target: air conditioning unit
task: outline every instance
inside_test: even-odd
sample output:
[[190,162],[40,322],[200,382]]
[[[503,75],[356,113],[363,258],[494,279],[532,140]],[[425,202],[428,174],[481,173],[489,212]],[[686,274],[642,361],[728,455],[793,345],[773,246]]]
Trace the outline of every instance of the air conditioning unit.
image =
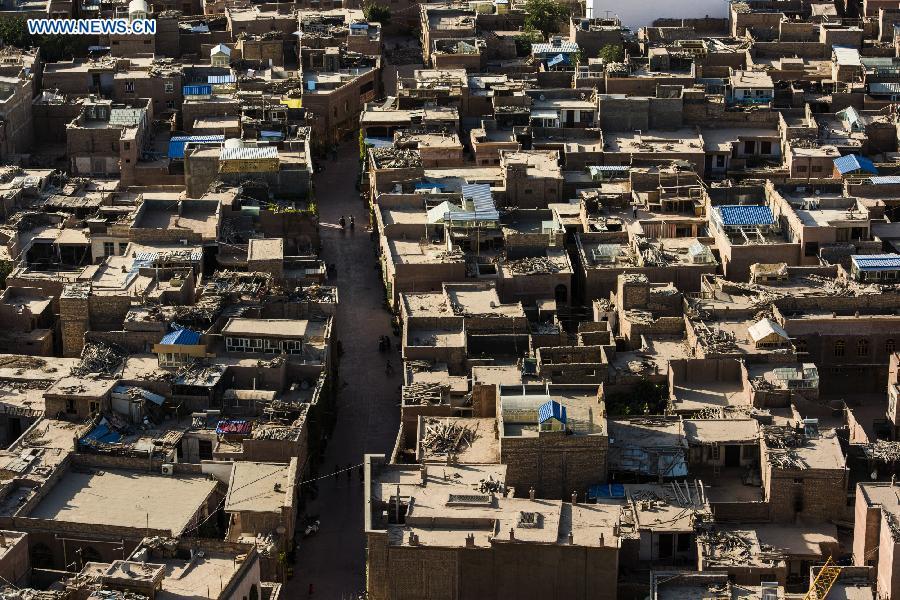
[[174,464],[166,463],[167,464],[162,464],[161,469],[161,473],[166,476],[170,476],[174,475]]

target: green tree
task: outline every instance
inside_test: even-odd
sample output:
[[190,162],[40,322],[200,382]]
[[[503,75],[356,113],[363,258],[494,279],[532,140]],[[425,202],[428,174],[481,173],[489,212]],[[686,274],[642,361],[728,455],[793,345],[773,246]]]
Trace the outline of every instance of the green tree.
[[598,51],[598,58],[604,59],[608,62],[621,62],[624,57],[624,51],[621,46],[612,44],[606,44]]
[[516,48],[516,53],[518,57],[525,57],[531,55],[531,47],[533,43],[543,41],[540,33],[536,31],[527,31],[514,37],[514,40]]
[[389,7],[384,5],[371,2],[365,4],[363,10],[365,19],[370,22],[377,22],[383,25],[385,25],[389,23],[391,19],[391,11]]
[[86,54],[90,39],[90,36],[64,35],[50,35],[32,36],[27,29],[27,19],[23,16],[17,15],[0,17],[0,42],[4,45],[26,48],[36,47],[40,49],[41,56],[45,61],[52,62],[69,59]]
[[569,17],[569,11],[567,7],[556,0],[526,0],[524,8],[527,13],[525,20],[526,29],[539,31],[546,37],[559,31],[559,26]]

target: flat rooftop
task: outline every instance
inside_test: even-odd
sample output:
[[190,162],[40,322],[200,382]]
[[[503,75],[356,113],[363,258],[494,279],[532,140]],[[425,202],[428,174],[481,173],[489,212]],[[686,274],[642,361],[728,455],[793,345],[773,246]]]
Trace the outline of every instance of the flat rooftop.
[[131,527],[137,529],[149,528],[170,531],[177,537],[189,526],[216,487],[216,482],[204,476],[189,476],[185,475],[165,476],[144,472],[107,469],[102,471],[82,472],[70,471],[64,474],[43,499],[28,516],[34,518],[50,519],[63,522]]
[[275,337],[320,339],[324,337],[325,323],[307,320],[279,319],[231,318],[221,331],[223,336],[251,336],[255,335]]
[[290,464],[251,462],[238,461],[234,465],[231,480],[224,508],[225,512],[254,512],[281,513],[284,506],[290,504],[293,484]]

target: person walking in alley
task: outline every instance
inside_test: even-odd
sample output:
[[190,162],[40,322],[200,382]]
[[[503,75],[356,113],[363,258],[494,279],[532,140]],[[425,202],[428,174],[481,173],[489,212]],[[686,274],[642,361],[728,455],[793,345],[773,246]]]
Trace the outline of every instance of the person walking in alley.
[[346,228],[346,220],[343,214],[341,216],[338,222],[343,232]]
[[355,223],[353,215],[350,215],[349,218],[349,223],[351,232],[353,232],[355,228]]

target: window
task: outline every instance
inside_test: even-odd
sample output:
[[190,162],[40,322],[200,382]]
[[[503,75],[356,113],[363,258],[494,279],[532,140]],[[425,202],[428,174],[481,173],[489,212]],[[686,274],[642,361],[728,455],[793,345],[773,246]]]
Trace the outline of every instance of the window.
[[808,169],[806,165],[797,165],[795,170],[799,173],[806,173]]
[[124,148],[125,150],[129,150],[130,148],[130,142],[126,141],[124,143]]
[[724,168],[726,163],[726,159],[725,155],[716,155],[716,167],[719,168]]
[[113,242],[104,242],[103,244],[104,252],[104,256],[110,256],[114,255],[114,247],[115,247]]
[[818,242],[806,242],[804,245],[804,255],[808,257],[814,257],[818,256],[819,246]]
[[756,149],[756,142],[753,140],[749,140],[744,142],[744,154],[754,154]]
[[135,83],[132,81],[126,81],[124,85],[125,89],[125,93],[134,93],[135,91]]
[[893,354],[894,353],[896,349],[895,340],[893,339],[888,339],[885,343],[885,352],[889,354]]
[[795,349],[797,353],[807,353],[807,344],[806,340],[799,339],[794,342]]
[[124,256],[126,254],[128,243],[126,242],[120,242],[119,245],[119,254]]
[[772,142],[768,141],[760,141],[760,154],[768,155],[772,154]]
[[70,414],[76,414],[77,412],[74,399],[67,399],[65,403],[65,411]]
[[869,341],[866,339],[859,339],[857,345],[857,355],[863,357],[869,355]]
[[165,92],[166,93],[173,93],[174,91],[174,83],[172,82],[165,82],[164,86]]
[[843,357],[845,353],[845,342],[842,340],[837,340],[834,344],[834,357]]
[[167,100],[166,103],[166,108],[169,109],[175,109],[175,101],[173,100]]
[[811,167],[811,171],[817,173],[822,171],[823,169],[821,165],[812,165]]
[[91,414],[94,414],[100,411],[100,403],[96,401],[91,401],[89,404],[89,410]]

